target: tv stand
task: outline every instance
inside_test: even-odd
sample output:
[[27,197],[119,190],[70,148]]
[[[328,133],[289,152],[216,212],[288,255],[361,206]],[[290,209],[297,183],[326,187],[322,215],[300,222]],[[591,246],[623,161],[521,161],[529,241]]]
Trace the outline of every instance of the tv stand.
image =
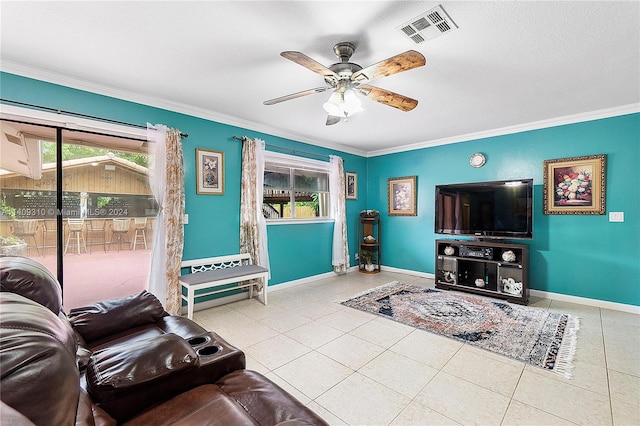
[[440,289],[455,290],[484,295],[498,298],[524,305],[528,304],[529,295],[528,280],[528,245],[472,240],[436,240],[436,273],[435,286]]

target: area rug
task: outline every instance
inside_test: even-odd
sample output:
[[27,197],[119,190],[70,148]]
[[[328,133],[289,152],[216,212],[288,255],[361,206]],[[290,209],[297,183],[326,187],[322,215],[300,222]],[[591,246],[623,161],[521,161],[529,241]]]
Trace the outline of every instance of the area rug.
[[463,341],[471,345],[543,368],[570,378],[576,346],[576,335],[579,328],[579,319],[572,315],[550,312],[544,309],[511,304],[503,301],[496,301],[404,284],[394,281],[339,302],[346,306],[392,319],[401,323]]

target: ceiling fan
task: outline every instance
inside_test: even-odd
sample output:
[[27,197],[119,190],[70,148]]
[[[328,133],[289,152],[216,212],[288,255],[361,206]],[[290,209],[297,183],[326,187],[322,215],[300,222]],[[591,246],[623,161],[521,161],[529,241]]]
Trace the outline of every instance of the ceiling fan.
[[285,101],[333,89],[333,93],[323,107],[328,114],[326,125],[332,125],[348,118],[362,110],[360,99],[355,94],[360,94],[372,100],[407,112],[415,108],[419,104],[417,100],[377,87],[367,84],[371,80],[405,71],[425,65],[426,61],[423,55],[416,51],[410,50],[364,68],[357,64],[348,62],[355,51],[355,46],[348,42],[342,42],[335,45],[333,50],[340,61],[328,67],[323,65],[300,52],[294,51],[283,51],[281,56],[307,68],[323,77],[326,86],[307,90],[264,101],[264,105],[272,105]]

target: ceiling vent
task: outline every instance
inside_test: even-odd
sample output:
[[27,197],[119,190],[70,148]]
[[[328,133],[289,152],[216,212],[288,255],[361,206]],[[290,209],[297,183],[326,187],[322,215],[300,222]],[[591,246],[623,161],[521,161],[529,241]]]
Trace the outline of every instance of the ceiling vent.
[[396,28],[407,38],[416,44],[420,44],[428,40],[430,40],[459,28],[440,5],[406,22]]

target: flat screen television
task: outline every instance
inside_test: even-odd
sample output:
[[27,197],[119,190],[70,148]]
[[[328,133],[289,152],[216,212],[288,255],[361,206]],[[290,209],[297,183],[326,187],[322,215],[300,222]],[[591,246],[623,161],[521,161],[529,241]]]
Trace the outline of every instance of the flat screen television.
[[512,180],[436,185],[435,192],[435,233],[440,234],[460,236],[469,236],[479,238],[531,239],[533,224],[533,179],[512,179]]

